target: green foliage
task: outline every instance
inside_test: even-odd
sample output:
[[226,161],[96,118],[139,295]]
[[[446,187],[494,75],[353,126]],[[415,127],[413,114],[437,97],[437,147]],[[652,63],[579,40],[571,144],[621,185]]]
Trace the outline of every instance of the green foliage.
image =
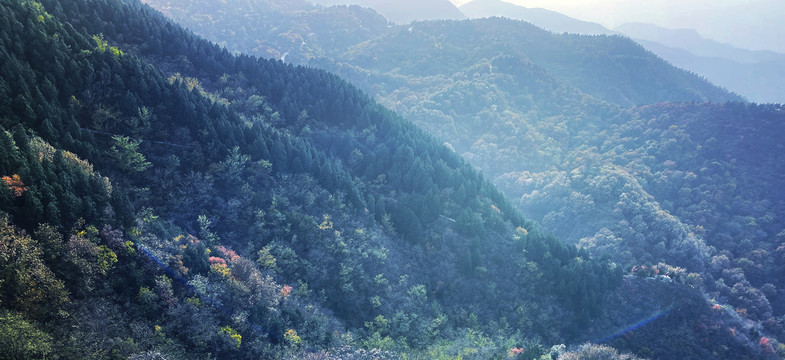
[[0,285],[3,291],[0,300],[0,304],[24,313],[36,318],[43,318],[57,312],[68,300],[68,294],[62,281],[54,274],[43,260],[52,254],[44,254],[39,244],[34,240],[16,229],[10,224],[7,216],[3,214],[0,220]]
[[111,157],[115,160],[118,167],[124,171],[132,173],[142,172],[148,169],[152,164],[146,160],[145,156],[138,151],[141,141],[133,140],[126,136],[116,135],[112,137],[114,143],[111,149]]
[[276,265],[276,259],[270,252],[271,249],[269,245],[264,247],[258,251],[258,257],[256,262],[264,269],[272,271],[276,271],[279,269]]
[[225,337],[228,337],[228,341],[230,341],[235,347],[239,349],[242,343],[242,336],[235,330],[229,326],[225,326],[219,329],[218,334]]
[[51,335],[41,330],[35,325],[24,318],[21,314],[10,312],[3,310],[0,314],[0,346],[3,350],[1,357],[7,359],[22,359],[47,358],[53,355],[53,340]]
[[[451,357],[500,358],[523,343],[533,356],[544,354],[536,345],[571,341],[599,323],[623,276],[622,268],[543,234],[478,171],[454,153],[473,151],[472,161],[486,164],[492,175],[509,169],[488,159],[496,152],[510,163],[546,172],[527,177],[543,187],[568,179],[582,186],[571,191],[546,194],[578,208],[548,218],[568,218],[618,204],[618,216],[637,213],[647,194],[631,184],[637,162],[625,162],[625,148],[605,137],[626,139],[654,116],[644,114],[609,120],[618,110],[563,86],[550,75],[514,56],[496,56],[465,67],[445,61],[444,68],[461,73],[426,80],[424,92],[448,89],[430,97],[412,97],[441,119],[456,119],[448,108],[470,112],[454,127],[431,121],[457,136],[451,148],[380,105],[349,84],[325,72],[230,53],[192,35],[136,1],[94,0],[63,1],[41,1],[54,17],[42,23],[15,3],[3,3],[0,17],[14,28],[2,40],[2,60],[9,70],[2,74],[0,156],[4,177],[16,174],[27,189],[21,197],[6,188],[0,203],[19,227],[38,232],[21,253],[29,266],[50,279],[28,287],[72,290],[68,315],[59,312],[61,306],[22,306],[15,264],[3,267],[3,306],[42,322],[66,359],[80,348],[108,358],[160,352],[168,357],[305,358],[310,354],[387,357],[375,347],[428,358]],[[640,220],[666,230],[649,238],[662,249],[642,256],[669,256],[688,263],[704,250],[686,228],[673,226],[673,217],[644,206],[650,216]],[[734,295],[756,314],[767,311],[761,294],[739,279],[722,296]],[[342,8],[323,11],[361,18],[367,26],[357,29],[357,39],[388,26],[370,14]],[[752,274],[767,257],[766,253],[749,251],[733,260]],[[631,232],[619,237],[612,231],[597,242],[615,245],[649,232],[630,222]],[[672,154],[687,139],[678,127],[661,131]],[[494,97],[526,88],[543,88],[541,95],[518,91],[519,97],[497,102]],[[777,223],[761,213],[742,224],[753,228]],[[434,34],[455,27],[460,35],[467,24],[426,24]],[[589,175],[569,173],[553,164],[588,170]],[[592,162],[597,155],[614,153],[612,160]],[[722,170],[707,163],[707,178]],[[410,72],[422,65],[406,63],[401,72]],[[519,27],[495,20],[484,24]],[[358,48],[346,56],[357,56],[368,49]],[[169,79],[161,70],[183,74]],[[621,40],[602,38],[597,46]],[[517,83],[502,89],[496,81]],[[25,237],[15,232],[9,244]],[[311,45],[296,41],[306,53]],[[378,73],[363,81],[376,82]]]
[[95,43],[96,43],[96,47],[95,50],[101,53],[107,52],[106,51],[108,47],[108,42],[104,39],[103,35],[93,35],[92,38]]

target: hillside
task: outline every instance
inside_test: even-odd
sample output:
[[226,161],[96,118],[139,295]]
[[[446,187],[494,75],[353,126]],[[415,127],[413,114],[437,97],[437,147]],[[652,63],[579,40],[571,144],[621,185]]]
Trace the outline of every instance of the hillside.
[[782,103],[782,84],[785,77],[782,71],[784,55],[769,51],[754,51],[738,48],[703,38],[695,30],[689,29],[672,30],[650,24],[636,23],[626,23],[610,31],[599,24],[578,20],[546,9],[528,8],[499,0],[475,0],[460,6],[461,11],[471,18],[478,18],[499,16],[526,21],[544,29],[557,33],[573,33],[595,35],[608,34],[620,34],[630,37],[647,49],[675,66],[697,74],[707,79],[716,85],[743,96],[748,100],[763,103]]
[[[726,97],[696,99],[698,103],[662,103],[624,109],[607,102],[613,98],[608,91],[624,87],[623,96],[638,96],[642,104],[664,101],[696,101],[685,94],[685,80],[698,78],[676,69],[621,37],[556,35],[519,22],[499,18],[458,22],[429,22],[391,29],[377,39],[360,43],[336,59],[313,59],[310,64],[338,72],[447,143],[487,174],[510,196],[520,200],[520,209],[559,237],[630,268],[655,265],[669,273],[682,273],[694,284],[702,283],[701,296],[718,312],[700,312],[701,322],[676,326],[678,321],[693,320],[692,315],[674,314],[667,321],[651,323],[651,331],[676,337],[703,327],[724,329],[712,335],[714,342],[675,354],[639,337],[636,343],[613,343],[642,356],[667,358],[689,353],[700,359],[736,341],[760,345],[761,337],[782,339],[781,285],[771,280],[780,276],[781,222],[777,221],[781,207],[775,188],[781,183],[776,160],[778,141],[766,134],[781,134],[781,108],[724,102],[741,99],[699,80],[709,90]],[[604,327],[612,328],[641,321],[628,318]],[[578,79],[597,76],[591,86],[580,86]],[[575,62],[576,54],[596,57],[596,61]],[[746,334],[727,341],[746,321]],[[751,140],[724,149],[715,144],[736,144],[741,139]],[[767,164],[739,168],[740,159],[749,164]],[[739,358],[760,356],[736,352]],[[615,63],[606,70],[596,64]],[[655,277],[648,269],[638,274]],[[665,79],[679,80],[666,86]],[[566,69],[555,68],[562,61]],[[670,308],[665,302],[659,310]]]
[[542,28],[557,33],[569,33],[591,35],[610,35],[615,33],[599,24],[575,19],[554,11],[540,8],[529,8],[509,3],[502,0],[474,0],[460,6],[459,8],[468,18],[505,17],[525,21]]
[[715,87],[703,79],[676,68],[647,51],[631,40],[616,36],[602,36],[556,35],[523,22],[497,18],[455,22],[430,22],[395,29],[375,39],[352,47],[341,60],[352,65],[378,72],[420,77],[436,75],[450,75],[499,55],[509,55],[524,61],[528,61],[541,68],[560,82],[599,99],[624,106],[639,105],[669,100],[698,101],[716,101],[741,100],[737,96]]
[[738,48],[703,38],[693,30],[671,30],[648,24],[625,24],[615,29],[634,39],[648,49],[676,66],[692,71],[706,77],[716,84],[742,95],[751,101],[762,103],[785,103],[783,95],[785,79],[785,55],[769,51],[754,51]]
[[311,0],[315,3],[328,6],[335,5],[358,5],[364,7],[373,9],[391,22],[398,24],[408,24],[414,21],[454,19],[461,19],[465,18],[464,14],[448,0]]
[[[742,100],[742,98],[714,86],[698,76],[676,68],[658,58],[632,41],[614,36],[586,36],[553,34],[523,22],[506,19],[483,19],[455,22],[427,22],[410,26],[387,26],[371,16],[362,15],[360,7],[330,7],[315,11],[277,11],[257,1],[258,6],[234,5],[231,0],[219,9],[209,11],[210,17],[204,9],[214,9],[216,4],[205,4],[201,1],[189,2],[186,7],[170,0],[145,0],[151,5],[210,39],[221,44],[232,44],[230,49],[260,56],[281,58],[285,53],[287,62],[310,65],[333,71],[358,84],[367,82],[370,73],[379,78],[395,75],[414,76],[413,83],[428,75],[451,75],[501,55],[513,56],[542,68],[561,83],[603,100],[625,106],[641,105],[662,101],[711,101]],[[396,101],[387,95],[402,87],[399,80],[392,84],[378,84],[374,87],[359,85],[366,91],[390,103]],[[406,49],[403,40],[415,42]],[[415,48],[414,43],[428,46]],[[289,41],[283,40],[280,34],[284,34]],[[340,42],[335,39],[353,40]]]
[[[233,1],[230,6],[212,1],[145,0],[144,2],[154,6],[167,15],[175,19],[182,14],[189,14],[191,21],[188,26],[213,35],[209,39],[230,51],[246,53],[266,58],[280,59],[294,64],[306,64],[315,57],[333,57],[343,52],[347,47],[370,39],[388,30],[388,21],[373,10],[356,6],[345,6],[319,7],[303,2],[293,2],[288,9],[270,5],[267,0]],[[223,25],[229,23],[245,24],[246,25],[229,28]]]
[[[617,204],[606,221],[619,223],[578,246],[562,244],[526,218],[476,169],[448,147],[333,74],[230,52],[191,34],[138,1],[105,0],[4,2],[2,48],[0,168],[3,172],[0,273],[0,342],[10,358],[458,358],[571,358],[594,352],[622,358],[615,349],[595,345],[571,346],[585,341],[604,342],[645,357],[775,358],[781,331],[782,248],[778,231],[782,169],[777,159],[783,109],[743,104],[663,104],[621,110],[566,84],[530,59],[506,53],[448,73],[417,78],[405,73],[419,65],[405,63],[404,72],[372,72],[346,64],[331,64],[385,85],[408,83],[446,113],[455,105],[455,143],[483,134],[460,149],[491,176],[523,169],[549,174],[585,166],[587,170],[565,177],[574,184],[570,212],[600,216]],[[528,174],[517,186],[543,183]],[[443,93],[434,92],[447,79],[455,84]],[[652,325],[634,332],[617,331],[644,323]],[[357,7],[340,7],[341,14],[356,14]],[[492,157],[497,153],[508,154],[508,163]],[[548,230],[582,226],[583,221]]]
[[510,348],[531,345],[534,357],[548,352],[541,347],[572,338],[602,313],[601,302],[621,281],[622,269],[542,234],[535,225],[523,218],[485,178],[449,149],[337,77],[324,72],[246,56],[237,56],[194,36],[139,2],[107,0],[57,1],[3,3],[1,15],[11,35],[2,37],[2,121],[3,220],[0,241],[2,341],[4,354],[12,358],[367,358],[394,358],[404,353],[426,356],[504,356]]

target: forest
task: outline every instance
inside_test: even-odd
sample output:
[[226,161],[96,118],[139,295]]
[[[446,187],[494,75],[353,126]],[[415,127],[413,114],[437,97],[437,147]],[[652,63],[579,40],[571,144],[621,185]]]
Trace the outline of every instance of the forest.
[[[430,43],[439,33],[472,34],[493,53],[509,41],[532,38],[516,52],[467,56],[467,62],[428,68],[448,55],[391,38],[413,36],[414,29],[389,26],[381,16],[360,7],[320,7],[298,2],[249,2],[251,22],[270,30],[233,33],[250,36],[300,27],[324,38],[307,52],[289,52],[292,59],[308,59],[308,66],[292,64],[281,44],[302,40],[294,30],[271,45],[263,39],[205,40],[138,0],[11,0],[0,2],[0,176],[0,338],[1,358],[123,359],[277,358],[286,359],[410,359],[487,358],[550,359],[718,358],[783,358],[785,231],[777,220],[783,211],[779,138],[785,113],[780,105],[754,105],[653,58],[625,66],[657,69],[650,79],[673,79],[654,91],[636,76],[611,80],[630,87],[623,100],[586,75],[603,68],[594,47],[611,47],[622,54],[643,52],[620,38],[559,37],[507,20],[417,23],[419,40]],[[541,35],[488,42],[492,35],[477,29],[509,26]],[[571,51],[595,54],[581,70],[552,60]],[[232,25],[193,13],[193,18],[216,28]],[[460,54],[457,39],[443,38],[441,46]],[[214,2],[213,14],[231,19],[233,13]],[[618,332],[646,320],[650,325],[631,332]],[[250,45],[266,53],[226,47]],[[359,21],[362,31],[349,31]]]

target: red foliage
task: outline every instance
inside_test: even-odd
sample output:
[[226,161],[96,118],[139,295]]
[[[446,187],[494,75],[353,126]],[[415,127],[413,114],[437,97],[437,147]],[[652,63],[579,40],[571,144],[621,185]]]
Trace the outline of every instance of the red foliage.
[[510,357],[514,357],[524,352],[525,350],[525,349],[521,347],[521,348],[514,347],[509,350],[509,355]]
[[289,296],[292,290],[292,287],[288,285],[284,285],[280,291],[281,295],[285,298]]
[[216,249],[230,262],[238,260],[240,257],[236,252],[223,246],[217,246]]
[[759,344],[764,352],[769,353],[774,353],[774,349],[771,343],[769,338],[765,337],[761,337]]
[[722,310],[722,306],[718,304],[716,304],[712,306],[712,309],[717,311],[721,311]]
[[3,176],[2,179],[6,184],[13,192],[15,197],[20,197],[29,189],[25,185],[21,180],[20,176],[17,174],[15,174],[10,177],[8,176]]
[[224,267],[227,267],[226,261],[222,258],[218,257],[209,257],[208,260],[209,261],[211,265],[216,265]]

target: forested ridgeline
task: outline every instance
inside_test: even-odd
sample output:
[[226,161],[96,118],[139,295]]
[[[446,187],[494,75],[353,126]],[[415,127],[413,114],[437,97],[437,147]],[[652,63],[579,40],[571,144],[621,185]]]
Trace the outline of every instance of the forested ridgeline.
[[[340,33],[341,24],[356,24],[357,7],[312,8],[308,20],[290,11],[271,10],[262,3],[246,12],[246,21],[239,22],[231,5],[216,10],[222,15],[204,16],[198,3],[184,8],[151,0],[147,1],[210,39],[216,36],[211,27],[229,28],[230,45],[255,42],[279,49],[287,61],[309,64],[338,72],[455,149],[519,202],[519,209],[559,237],[598,255],[607,255],[626,269],[663,263],[680,268],[678,272],[706,293],[706,308],[717,305],[733,310],[710,313],[718,320],[730,322],[735,316],[753,321],[744,340],[762,350],[761,337],[782,338],[783,316],[782,266],[782,235],[781,172],[778,159],[783,120],[781,106],[733,102],[741,99],[693,75],[670,66],[627,39],[615,36],[554,35],[525,23],[502,19],[420,22],[402,27],[358,26],[357,36],[366,38],[344,52],[320,26],[331,24],[332,34]],[[287,32],[268,33],[271,22],[249,20],[270,13],[293,24]],[[699,325],[682,323],[679,331],[674,323],[652,323],[661,332],[679,333]],[[704,349],[720,348],[727,338],[711,337]],[[639,352],[641,345],[627,344],[642,356],[667,356],[657,352]],[[281,34],[298,40],[285,44],[274,39]],[[258,48],[237,46],[234,50],[255,54]],[[370,28],[385,30],[372,38]],[[637,103],[640,108],[620,109]]]
[[278,62],[234,55],[186,31],[137,1],[88,0],[80,1],[6,1],[2,3],[0,110],[3,182],[0,276],[3,356],[65,358],[303,358],[393,357],[403,353],[428,357],[474,355],[479,357],[506,356],[509,349],[526,345],[532,358],[548,352],[544,347],[570,340],[602,312],[600,300],[620,283],[621,268],[546,236],[524,218],[481,174],[446,147],[332,74]]

